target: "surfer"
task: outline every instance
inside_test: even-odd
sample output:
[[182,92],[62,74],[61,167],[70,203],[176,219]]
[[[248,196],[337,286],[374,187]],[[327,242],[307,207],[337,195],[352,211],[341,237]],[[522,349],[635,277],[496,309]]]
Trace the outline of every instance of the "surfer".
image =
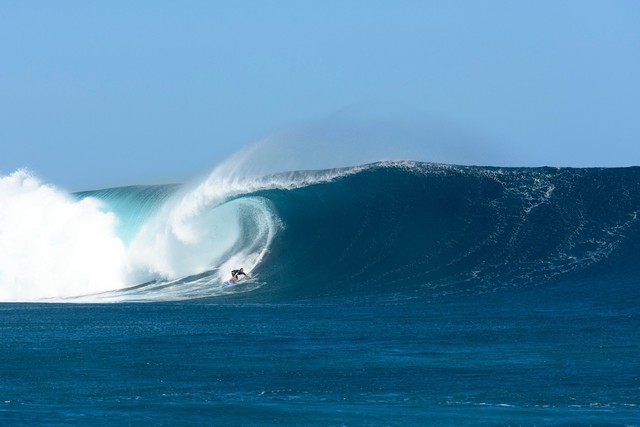
[[232,270],[231,273],[231,277],[228,282],[230,283],[233,282],[238,281],[240,275],[244,275],[246,277],[251,278],[251,276],[245,273],[243,268],[239,268],[241,269]]

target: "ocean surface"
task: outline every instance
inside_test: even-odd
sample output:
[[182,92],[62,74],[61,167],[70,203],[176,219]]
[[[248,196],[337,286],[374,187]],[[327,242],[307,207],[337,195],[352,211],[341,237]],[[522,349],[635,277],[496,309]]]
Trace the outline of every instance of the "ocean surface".
[[[214,172],[199,181],[183,185],[131,186],[67,194],[21,170],[0,179],[0,425],[298,425],[302,426],[515,425],[640,426],[640,168],[512,168],[468,167],[404,161],[376,163],[337,169],[243,176]],[[223,286],[232,269],[243,267],[252,275],[231,286]]]

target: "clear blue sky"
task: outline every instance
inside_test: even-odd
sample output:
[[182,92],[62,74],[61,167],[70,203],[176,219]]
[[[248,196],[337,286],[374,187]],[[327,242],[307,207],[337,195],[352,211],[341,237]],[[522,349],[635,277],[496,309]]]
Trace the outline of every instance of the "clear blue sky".
[[393,117],[407,112],[411,122],[439,120],[501,148],[494,162],[502,165],[607,166],[640,165],[640,2],[636,1],[286,1],[20,1],[0,0],[0,176],[26,166],[46,181],[73,191],[114,185],[182,181],[212,167],[239,148],[272,133],[320,122],[347,109],[381,102]]

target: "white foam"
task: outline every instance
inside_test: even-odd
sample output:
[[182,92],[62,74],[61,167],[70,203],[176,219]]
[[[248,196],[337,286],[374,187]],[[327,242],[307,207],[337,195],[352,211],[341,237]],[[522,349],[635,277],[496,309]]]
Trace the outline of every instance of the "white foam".
[[124,246],[116,234],[116,217],[111,213],[105,212],[99,201],[89,198],[78,201],[63,191],[42,183],[30,173],[24,170],[19,170],[8,176],[0,176],[0,301],[30,301],[42,298],[63,297],[115,289],[124,286]]

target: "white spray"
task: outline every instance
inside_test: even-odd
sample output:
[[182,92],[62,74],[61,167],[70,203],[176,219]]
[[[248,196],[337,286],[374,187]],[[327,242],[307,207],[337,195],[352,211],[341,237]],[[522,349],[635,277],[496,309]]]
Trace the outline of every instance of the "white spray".
[[60,190],[42,183],[26,170],[20,170],[8,176],[0,176],[0,301],[28,301],[39,298],[60,297],[99,292],[124,286],[124,265],[125,247],[116,234],[116,217],[111,213],[105,212],[99,201],[89,198],[79,201]]

